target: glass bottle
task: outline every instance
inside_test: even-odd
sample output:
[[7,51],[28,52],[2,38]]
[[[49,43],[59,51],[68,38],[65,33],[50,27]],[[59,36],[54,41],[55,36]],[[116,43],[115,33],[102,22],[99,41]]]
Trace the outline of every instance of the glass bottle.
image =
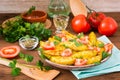
[[48,14],[50,17],[54,17],[53,16],[58,14],[69,15],[70,12],[70,8],[68,4],[63,0],[50,0],[50,4],[48,6]]

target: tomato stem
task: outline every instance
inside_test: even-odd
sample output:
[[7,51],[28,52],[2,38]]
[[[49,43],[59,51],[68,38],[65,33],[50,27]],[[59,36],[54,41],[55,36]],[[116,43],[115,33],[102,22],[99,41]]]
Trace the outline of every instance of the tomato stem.
[[88,9],[90,13],[95,12],[96,12],[96,11],[90,8],[86,5],[87,10]]

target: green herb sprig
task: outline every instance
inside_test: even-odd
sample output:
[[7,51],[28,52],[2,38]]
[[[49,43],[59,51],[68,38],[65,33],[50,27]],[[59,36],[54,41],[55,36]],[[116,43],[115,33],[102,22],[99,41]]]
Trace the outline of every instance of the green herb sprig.
[[102,54],[102,60],[106,58],[111,55],[112,54],[110,54],[107,52],[103,51]]
[[31,14],[32,11],[36,9],[35,5],[34,7],[33,5],[27,12],[27,14]]
[[43,53],[43,49],[41,48],[36,49],[40,52],[40,58],[45,59],[46,59],[46,57]]
[[32,62],[34,58],[33,56],[26,54],[25,54],[21,52],[19,54],[20,58],[21,58],[27,62]]
[[20,74],[21,69],[17,67],[16,66],[17,61],[14,59],[13,61],[9,63],[9,65],[12,69],[11,74],[14,76],[16,76]]
[[47,71],[53,69],[49,66],[44,66],[44,65],[40,60],[35,64],[42,70]]

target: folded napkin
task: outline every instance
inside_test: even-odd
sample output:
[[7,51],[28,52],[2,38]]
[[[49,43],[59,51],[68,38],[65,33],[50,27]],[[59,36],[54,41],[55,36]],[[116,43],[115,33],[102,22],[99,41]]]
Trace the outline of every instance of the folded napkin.
[[[114,46],[113,48],[111,57],[105,62],[99,65],[92,67],[88,69],[75,71],[70,71],[79,79],[81,79],[90,77],[100,75],[109,73],[116,72],[120,71],[120,52],[118,48]],[[108,43],[112,42],[105,36],[101,36],[103,37],[97,38],[100,40],[107,43],[110,42]]]

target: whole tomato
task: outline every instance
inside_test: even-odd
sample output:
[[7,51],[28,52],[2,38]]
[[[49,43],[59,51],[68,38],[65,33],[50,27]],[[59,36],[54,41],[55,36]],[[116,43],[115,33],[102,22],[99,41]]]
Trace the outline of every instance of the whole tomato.
[[109,36],[113,35],[116,31],[118,27],[118,25],[116,21],[111,17],[106,17],[101,23],[98,28],[99,33],[103,35]]
[[80,15],[75,16],[72,20],[71,25],[72,25],[72,29],[77,33],[84,32],[85,33],[89,31],[90,30],[90,26],[88,22],[87,21],[85,16],[80,14]]
[[98,30],[98,26],[99,26],[101,22],[106,16],[104,13],[100,12],[98,12],[92,11],[88,16],[88,21],[93,29],[96,30]]

